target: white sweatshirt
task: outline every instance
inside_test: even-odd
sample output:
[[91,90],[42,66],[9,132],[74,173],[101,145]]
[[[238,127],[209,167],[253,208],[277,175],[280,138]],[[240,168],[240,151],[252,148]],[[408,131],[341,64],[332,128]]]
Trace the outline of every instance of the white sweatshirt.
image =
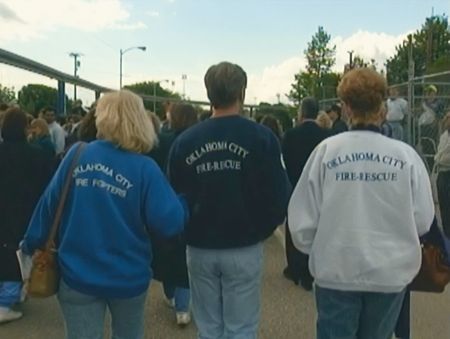
[[310,255],[309,267],[319,287],[348,291],[359,291],[392,293],[400,291],[411,282],[421,266],[421,252],[419,237],[428,231],[434,216],[434,206],[428,174],[422,160],[413,148],[403,142],[388,138],[378,133],[369,131],[349,131],[324,140],[312,153],[291,198],[288,210],[289,226],[295,246],[301,251]]
[[389,98],[387,101],[387,111],[386,120],[389,122],[401,122],[408,113],[408,104],[406,100],[402,98]]

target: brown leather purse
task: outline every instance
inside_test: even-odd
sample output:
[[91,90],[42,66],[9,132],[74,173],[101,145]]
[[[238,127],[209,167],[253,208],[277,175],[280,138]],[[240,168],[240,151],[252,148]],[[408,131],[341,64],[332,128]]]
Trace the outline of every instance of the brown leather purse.
[[419,272],[410,285],[412,291],[442,293],[445,289],[446,285],[450,282],[450,267],[444,262],[444,257],[439,247],[427,243],[422,246],[422,264]]
[[55,239],[59,226],[67,197],[69,193],[72,181],[72,175],[85,144],[81,143],[77,149],[66,177],[59,203],[56,212],[48,239],[43,250],[37,250],[33,258],[33,263],[28,284],[27,294],[31,297],[46,298],[54,295],[58,292],[60,278],[57,255],[57,250],[55,244]]

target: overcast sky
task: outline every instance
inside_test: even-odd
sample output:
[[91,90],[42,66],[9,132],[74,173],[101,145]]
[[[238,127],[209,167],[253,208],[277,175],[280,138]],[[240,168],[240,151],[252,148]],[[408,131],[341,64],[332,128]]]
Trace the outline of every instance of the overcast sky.
[[[73,60],[69,55],[70,51],[82,53],[79,77],[112,88],[119,88],[119,50],[134,46],[147,46],[147,51],[134,50],[125,54],[123,62],[124,85],[140,81],[169,79],[170,83],[162,86],[183,93],[182,73],[187,75],[185,86],[187,96],[195,100],[207,100],[202,79],[209,65],[225,60],[240,64],[249,76],[247,103],[263,101],[276,102],[278,92],[283,102],[295,75],[305,64],[303,52],[319,25],[323,25],[337,47],[337,70],[341,71],[348,58],[347,51],[351,50],[367,59],[374,58],[380,65],[395,52],[395,46],[401,42],[409,32],[416,31],[430,14],[450,13],[449,0],[259,0],[0,0],[0,47],[68,73],[73,73]],[[0,84],[17,88],[28,83],[42,83],[56,87],[55,81],[0,64]],[[79,94],[87,104],[94,99],[92,92],[80,89]],[[73,97],[73,88],[67,85],[68,96]]]

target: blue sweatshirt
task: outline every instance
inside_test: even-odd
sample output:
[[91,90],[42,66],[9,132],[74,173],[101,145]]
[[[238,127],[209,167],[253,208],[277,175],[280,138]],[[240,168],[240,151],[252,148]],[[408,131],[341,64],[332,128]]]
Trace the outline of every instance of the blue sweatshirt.
[[[108,141],[93,141],[84,148],[73,174],[72,187],[67,199],[59,230],[58,243],[58,255],[62,278],[68,286],[82,293],[107,298],[128,298],[142,294],[147,288],[152,275],[151,268],[152,251],[149,233],[154,232],[162,236],[169,237],[181,233],[187,216],[187,212],[155,162],[148,157],[121,150]],[[25,253],[31,254],[46,243],[65,179],[75,153],[76,145],[69,151],[36,207],[22,246]]]
[[170,153],[168,167],[170,180],[176,191],[186,195],[190,208],[191,218],[186,227],[187,243],[194,247],[210,249],[222,249],[243,247],[255,244],[269,237],[277,227],[285,219],[290,192],[290,185],[281,160],[280,145],[274,134],[266,127],[237,115],[226,117],[212,118],[188,129],[175,140]]

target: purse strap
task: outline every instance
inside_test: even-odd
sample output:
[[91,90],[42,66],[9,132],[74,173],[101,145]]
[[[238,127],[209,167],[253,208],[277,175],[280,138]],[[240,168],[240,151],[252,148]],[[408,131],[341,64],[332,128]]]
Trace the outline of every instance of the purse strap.
[[67,197],[69,193],[72,181],[72,175],[80,157],[82,151],[86,145],[86,143],[80,143],[73,158],[69,169],[66,175],[62,193],[61,195],[52,225],[51,229],[45,248],[49,250],[54,248],[54,242],[59,226]]

